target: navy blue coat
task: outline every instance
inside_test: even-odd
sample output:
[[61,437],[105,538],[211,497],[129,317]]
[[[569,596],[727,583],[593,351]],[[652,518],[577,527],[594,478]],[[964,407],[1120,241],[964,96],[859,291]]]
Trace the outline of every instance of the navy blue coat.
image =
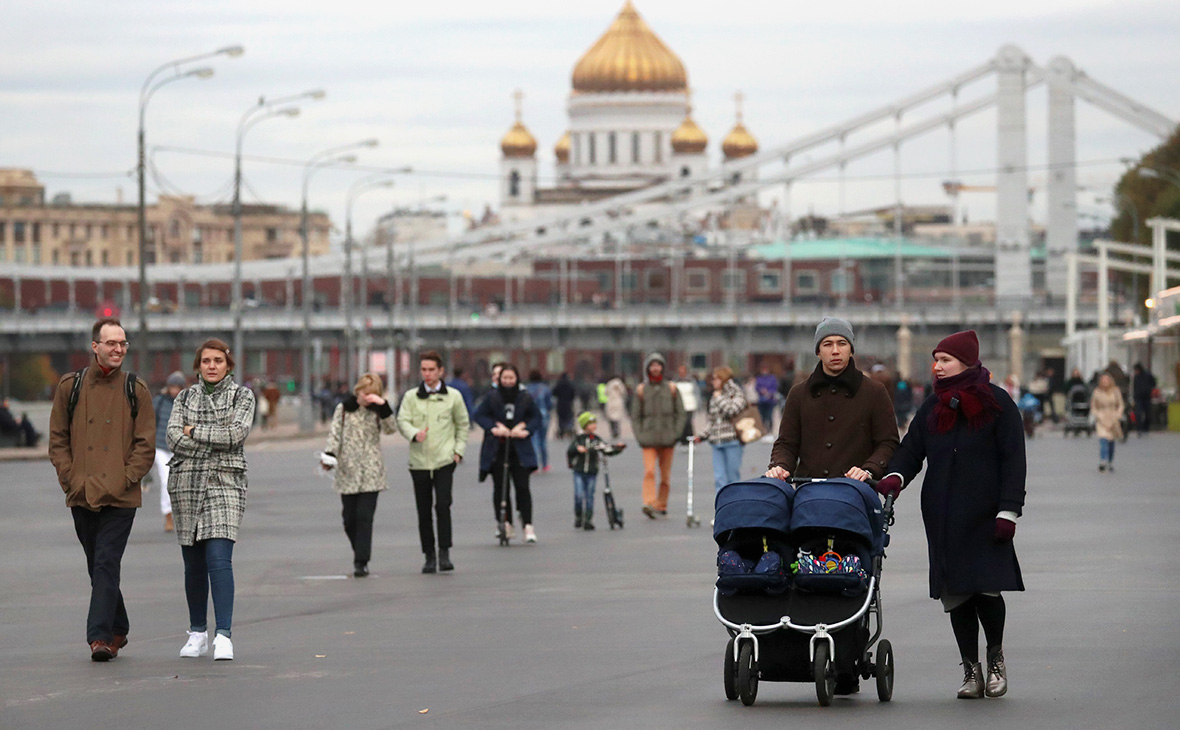
[[[474,422],[484,429],[484,436],[480,456],[480,482],[486,478],[498,456],[504,453],[504,441],[490,432],[498,421],[511,428],[517,423],[523,422],[530,434],[539,432],[542,427],[541,413],[526,390],[522,387],[516,396],[514,417],[510,419],[506,417],[504,400],[498,389],[491,389],[477,404],[473,417]],[[520,465],[531,472],[538,468],[538,460],[529,437],[522,439],[513,439],[513,447]]]
[[921,471],[923,459],[928,465],[921,491],[921,505],[928,543],[930,596],[936,599],[946,595],[1025,590],[1013,543],[994,540],[995,520],[999,511],[1021,513],[1025,498],[1026,459],[1022,418],[1012,398],[1003,389],[991,384],[993,394],[1003,410],[991,424],[979,430],[970,429],[961,413],[954,428],[944,434],[933,433],[927,421],[938,396],[932,395],[919,407],[908,433],[892,457],[886,473],[898,472],[907,484]]

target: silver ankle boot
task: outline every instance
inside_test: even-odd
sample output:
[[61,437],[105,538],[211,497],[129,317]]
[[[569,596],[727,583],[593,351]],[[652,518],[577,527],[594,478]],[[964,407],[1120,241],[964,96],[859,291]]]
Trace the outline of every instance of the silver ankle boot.
[[987,697],[1000,697],[1007,693],[1008,686],[1005,663],[1002,649],[998,649],[993,653],[989,651],[988,660],[988,667],[985,692]]
[[973,663],[965,663],[961,664],[964,668],[964,681],[957,694],[958,699],[975,699],[984,697],[984,681],[981,663],[977,662]]

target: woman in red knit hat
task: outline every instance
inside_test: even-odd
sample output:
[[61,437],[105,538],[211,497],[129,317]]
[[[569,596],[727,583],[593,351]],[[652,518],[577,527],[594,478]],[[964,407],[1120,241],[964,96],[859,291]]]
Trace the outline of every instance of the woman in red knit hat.
[[[920,495],[928,546],[930,596],[941,601],[950,619],[965,671],[958,698],[1002,697],[1008,689],[1002,644],[1006,607],[1000,591],[1025,590],[1012,541],[1025,498],[1026,461],[1022,418],[1015,404],[1000,387],[991,384],[989,371],[980,363],[977,334],[970,330],[949,335],[934,348],[934,393],[921,405],[886,471],[891,472],[876,485],[879,493],[896,496],[921,471],[924,460],[928,468]],[[978,633],[982,624],[986,640],[986,679],[979,658]]]

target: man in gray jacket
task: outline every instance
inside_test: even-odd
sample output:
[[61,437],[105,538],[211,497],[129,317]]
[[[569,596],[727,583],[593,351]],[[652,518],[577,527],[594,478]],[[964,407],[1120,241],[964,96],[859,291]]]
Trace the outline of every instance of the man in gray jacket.
[[[670,477],[675,445],[680,439],[684,429],[685,411],[676,385],[665,378],[666,360],[657,352],[652,352],[645,361],[645,381],[637,386],[631,408],[631,417],[634,433],[642,451],[644,463],[643,494],[643,512],[650,518],[667,514],[667,503],[670,490]],[[658,461],[660,472],[659,490],[657,494],[655,474]]]

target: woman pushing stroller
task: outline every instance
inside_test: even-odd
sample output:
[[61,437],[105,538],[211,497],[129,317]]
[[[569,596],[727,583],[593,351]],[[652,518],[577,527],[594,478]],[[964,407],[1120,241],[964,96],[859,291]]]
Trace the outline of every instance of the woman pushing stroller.
[[[875,486],[881,494],[895,497],[921,471],[924,460],[928,469],[922,486],[921,503],[928,543],[930,596],[940,600],[949,616],[964,667],[964,679],[957,696],[963,699],[1003,696],[1008,688],[1002,644],[1006,610],[1001,591],[1025,590],[1012,541],[1025,498],[1026,459],[1022,419],[1018,408],[1004,390],[990,383],[989,373],[979,360],[979,343],[974,330],[950,334],[933,349],[935,381],[934,392],[919,408],[906,436],[888,464],[890,473]],[[987,644],[986,680],[978,655],[978,632],[982,624]]]

